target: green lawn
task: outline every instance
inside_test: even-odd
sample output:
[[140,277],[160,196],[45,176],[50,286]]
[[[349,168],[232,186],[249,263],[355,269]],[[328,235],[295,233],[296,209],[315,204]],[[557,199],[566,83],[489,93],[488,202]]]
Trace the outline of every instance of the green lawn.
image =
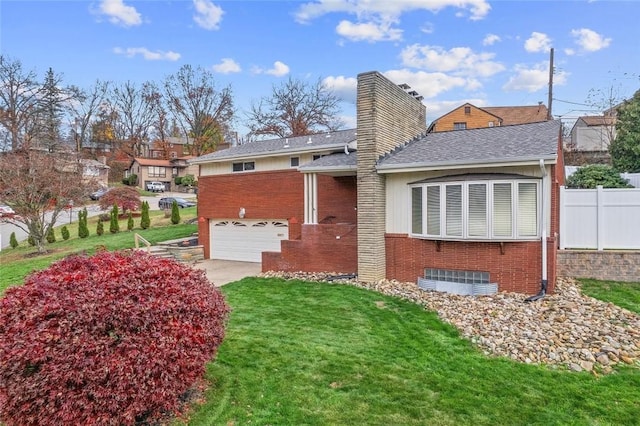
[[[70,232],[70,239],[66,241],[62,240],[59,227],[55,230],[57,241],[47,245],[48,253],[44,255],[37,255],[35,247],[29,247],[25,241],[17,249],[5,248],[0,253],[0,295],[2,295],[7,287],[21,283],[26,275],[32,271],[45,268],[51,263],[73,253],[94,253],[96,249],[103,246],[108,250],[116,250],[134,248],[134,232],[139,234],[153,244],[159,242],[189,236],[197,231],[197,225],[183,223],[176,225],[169,225],[170,219],[164,217],[164,212],[158,211],[150,211],[151,227],[145,230],[139,228],[140,218],[134,218],[135,228],[131,233],[126,230],[127,218],[119,221],[121,232],[114,234],[109,233],[109,222],[104,223],[105,233],[101,236],[96,235],[97,217],[88,218],[88,225],[90,232],[90,236],[84,239],[77,238],[78,230],[77,222],[67,225]],[[196,207],[180,209],[181,219],[185,221],[196,217]]]
[[[486,357],[460,336],[454,328],[440,321],[435,314],[409,302],[351,286],[258,278],[247,278],[221,288],[233,310],[228,325],[226,338],[215,360],[208,365],[206,378],[210,386],[200,404],[193,407],[182,424],[197,425],[507,425],[640,425],[640,369],[619,366],[613,374],[597,377],[586,372],[578,373],[519,363],[507,359]],[[0,295],[8,285],[18,285],[26,274],[72,252],[91,252],[102,244],[110,250],[128,248],[133,245],[133,235],[127,232],[97,237],[91,224],[92,237],[53,243],[48,256],[24,257],[35,250],[26,246],[0,251]],[[585,292],[638,311],[639,285],[582,280]],[[146,231],[135,230],[154,243],[194,233],[196,225],[165,226],[166,217],[156,216],[151,223],[157,225]],[[186,209],[182,217],[196,214]]]
[[205,403],[190,412],[188,424],[197,425],[291,424],[300,425],[514,425],[529,424],[554,425],[640,425],[640,370],[622,366],[615,374],[599,377],[590,374],[555,370],[543,366],[525,365],[507,359],[487,358],[460,337],[454,328],[444,324],[433,314],[412,303],[350,286],[256,278],[247,278],[221,288],[233,310],[225,339],[216,360],[208,366],[207,377],[211,384]]
[[640,283],[619,282],[611,281],[601,281],[590,279],[579,279],[584,294],[606,302],[610,302],[633,312],[640,314]]

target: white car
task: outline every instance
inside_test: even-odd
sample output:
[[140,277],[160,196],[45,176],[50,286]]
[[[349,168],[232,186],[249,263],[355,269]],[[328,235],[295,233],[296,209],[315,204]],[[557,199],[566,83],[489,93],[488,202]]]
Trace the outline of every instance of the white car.
[[165,187],[164,183],[152,181],[147,183],[146,188],[148,191],[155,192],[164,192],[165,188]]
[[4,217],[8,217],[10,218],[15,216],[15,211],[10,207],[6,205],[0,205],[0,218]]

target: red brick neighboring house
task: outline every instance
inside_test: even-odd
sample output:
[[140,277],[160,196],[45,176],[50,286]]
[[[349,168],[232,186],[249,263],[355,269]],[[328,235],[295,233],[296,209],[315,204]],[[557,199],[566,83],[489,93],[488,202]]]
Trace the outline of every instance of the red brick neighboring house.
[[412,281],[431,273],[467,275],[483,274],[501,290],[536,294],[544,281],[552,292],[556,276],[559,187],[563,182],[559,121],[427,134],[425,107],[418,99],[375,71],[358,75],[357,129],[318,135],[254,142],[190,160],[200,166],[198,211],[200,240],[207,258],[261,261],[263,270],[356,272],[360,280],[373,281],[385,278]]
[[188,163],[188,160],[194,157],[189,157],[175,158],[168,160],[162,159],[134,158],[130,163],[128,168],[125,172],[125,178],[133,174],[137,175],[137,186],[142,189],[145,189],[147,184],[151,182],[160,182],[164,184],[166,191],[176,190],[175,178],[184,176],[190,174],[196,177],[198,176],[198,167]]

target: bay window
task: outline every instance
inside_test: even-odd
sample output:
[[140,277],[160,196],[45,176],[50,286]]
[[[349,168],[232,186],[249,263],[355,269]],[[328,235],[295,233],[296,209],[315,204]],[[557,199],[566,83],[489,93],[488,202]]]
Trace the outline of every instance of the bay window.
[[534,239],[540,236],[539,224],[540,210],[540,180],[527,178],[504,180],[464,180],[456,181],[449,178],[445,182],[427,181],[411,184],[410,188],[411,204],[411,236],[436,239],[473,240],[518,240]]

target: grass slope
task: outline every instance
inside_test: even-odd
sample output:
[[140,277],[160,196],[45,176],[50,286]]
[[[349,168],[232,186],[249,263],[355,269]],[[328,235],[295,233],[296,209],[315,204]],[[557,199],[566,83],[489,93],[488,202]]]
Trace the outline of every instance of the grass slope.
[[597,378],[587,373],[571,373],[484,356],[459,336],[456,330],[438,320],[436,315],[408,302],[349,286],[253,278],[221,287],[233,309],[226,338],[215,361],[208,366],[207,377],[213,385],[206,395],[206,402],[191,413],[189,425],[257,424],[335,425],[342,424],[391,425],[501,425],[534,424],[555,425],[640,424],[640,371],[624,367],[615,374]]
[[[170,219],[164,217],[164,212],[154,211],[151,214],[151,227],[145,230],[139,228],[140,218],[135,219],[136,228],[131,233],[126,230],[127,218],[119,221],[121,232],[114,234],[109,233],[109,222],[104,223],[105,233],[101,236],[96,235],[97,217],[89,218],[88,225],[90,232],[90,236],[83,239],[78,238],[78,227],[77,222],[67,226],[70,232],[70,239],[66,241],[62,240],[59,227],[55,229],[57,241],[47,245],[48,253],[43,255],[36,255],[36,248],[28,246],[25,241],[17,249],[5,248],[0,253],[0,297],[8,286],[22,284],[25,276],[32,271],[45,268],[55,261],[74,253],[82,253],[93,254],[97,248],[105,247],[109,251],[134,248],[134,238],[133,233],[138,233],[152,244],[173,239],[190,236],[197,231],[197,224],[184,224],[170,225]],[[196,216],[196,207],[181,210],[181,220],[186,221]]]
[[640,314],[640,283],[619,282],[609,281],[601,281],[590,279],[580,279],[581,286],[584,293],[590,296],[603,301],[612,303],[635,313]]

